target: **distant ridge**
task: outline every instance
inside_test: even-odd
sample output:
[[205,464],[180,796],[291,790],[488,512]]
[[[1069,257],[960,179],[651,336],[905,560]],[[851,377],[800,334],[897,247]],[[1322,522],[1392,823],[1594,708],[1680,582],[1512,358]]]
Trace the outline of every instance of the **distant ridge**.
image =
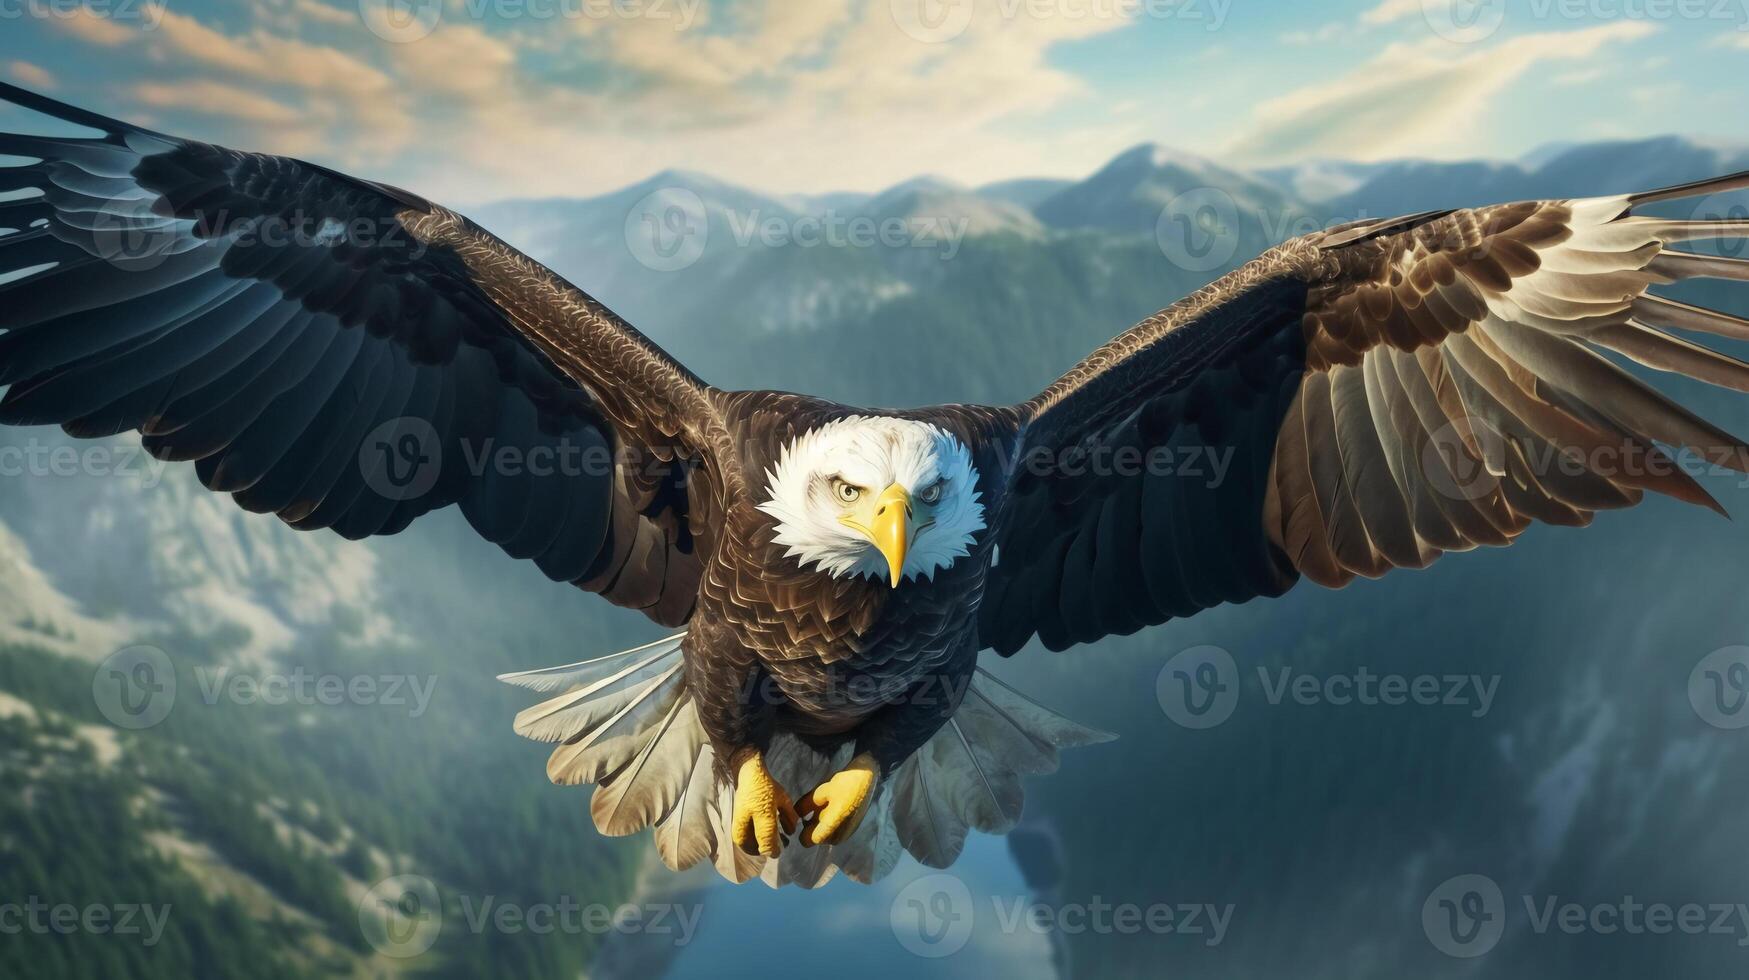
[[1089,178],[1058,191],[1034,208],[1043,223],[1055,228],[1097,228],[1115,231],[1152,233],[1162,208],[1180,194],[1203,188],[1217,188],[1232,197],[1240,210],[1281,210],[1298,204],[1291,193],[1280,186],[1253,175],[1223,166],[1200,156],[1145,142],[1122,152]]

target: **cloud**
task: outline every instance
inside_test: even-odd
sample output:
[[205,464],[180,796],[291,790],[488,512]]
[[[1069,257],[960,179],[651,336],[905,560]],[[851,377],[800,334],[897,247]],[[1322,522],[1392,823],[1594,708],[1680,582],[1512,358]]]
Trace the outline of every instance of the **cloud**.
[[14,60],[5,65],[6,73],[18,82],[41,91],[53,90],[58,87],[55,77],[45,69],[32,63],[20,60]]
[[[1022,167],[1048,173],[1097,167],[1118,147],[1147,137],[1135,121],[1088,123],[1046,143],[1003,135],[1003,128],[1093,93],[1083,80],[1050,61],[1053,47],[1123,29],[1133,21],[1119,16],[1034,16],[1011,0],[976,0],[962,32],[931,42],[905,32],[888,2],[773,2],[727,12],[710,7],[708,23],[684,29],[656,17],[589,18],[573,21],[567,48],[553,49],[547,36],[485,36],[469,27],[441,27],[428,38],[391,53],[392,70],[421,93],[425,136],[453,149],[462,159],[427,163],[408,182],[440,197],[453,192],[463,198],[601,191],[640,180],[664,164],[706,170],[730,180],[791,192],[879,186],[913,170],[943,171],[969,183],[1009,176]],[[530,64],[557,56],[589,67],[588,81],[537,76]],[[473,77],[463,86],[440,76],[460,71]],[[492,175],[503,188],[482,188],[478,174]]]
[[387,94],[394,89],[390,76],[359,59],[334,48],[320,46],[259,31],[235,38],[203,25],[193,17],[165,11],[159,29],[146,37],[147,43],[165,48],[160,54],[183,64],[207,66],[263,82],[289,85],[306,91],[339,93],[358,96]]
[[[1466,137],[1535,64],[1556,63],[1558,86],[1595,80],[1598,52],[1656,29],[1634,22],[1457,45],[1430,36],[1376,48],[1377,26],[1420,16],[1424,0],[1382,0],[1339,23],[1316,23],[1277,40],[1339,49],[1351,72],[1270,97],[1245,124],[1208,118],[1208,107],[1244,103],[1267,83],[1255,45],[1231,34],[1202,38],[1174,56],[1182,74],[1193,64],[1242,86],[1203,86],[1171,100],[1069,66],[1086,62],[1064,51],[1124,30],[1159,5],[1120,3],[1021,3],[1014,0],[789,0],[529,3],[522,18],[471,19],[470,0],[444,0],[442,20],[427,37],[394,44],[367,29],[352,0],[274,0],[240,21],[200,19],[179,6],[152,32],[89,18],[67,18],[65,31],[118,63],[114,75],[148,84],[123,87],[116,113],[150,109],[159,128],[247,148],[307,156],[461,205],[511,196],[582,195],[623,187],[666,167],[705,170],[730,181],[791,193],[879,187],[911,172],[938,172],[969,185],[1016,175],[1089,173],[1119,148],[1176,131],[1197,151],[1217,151],[1225,135],[1232,152],[1253,163],[1306,155],[1364,157],[1468,152]],[[913,1],[960,17],[944,27],[904,16]]]
[[1595,66],[1587,68],[1577,69],[1557,74],[1551,79],[1552,84],[1563,87],[1577,86],[1591,83],[1603,77],[1606,71],[1601,67]]
[[137,38],[137,32],[112,19],[100,16],[82,5],[64,16],[50,17],[50,22],[83,41],[105,47],[117,47]]
[[1363,24],[1378,25],[1386,24],[1414,16],[1424,16],[1443,8],[1449,8],[1453,0],[1382,0],[1384,1],[1362,13],[1360,19]]
[[240,27],[167,10],[155,31],[135,31],[96,19],[72,18],[66,31],[88,44],[114,50],[123,77],[150,81],[121,91],[158,116],[193,115],[189,135],[271,152],[299,153],[466,202],[524,194],[590,194],[629,184],[666,165],[706,169],[729,180],[792,192],[878,186],[915,169],[941,170],[967,183],[1006,177],[1023,167],[1046,173],[1095,168],[1118,147],[1150,136],[1143,120],[1100,112],[1043,143],[1014,135],[1047,113],[1095,94],[1083,78],[1052,60],[1055,47],[1125,29],[1143,5],[1029,5],[1007,0],[954,0],[955,28],[930,36],[904,17],[906,0],[757,0],[737,5],[679,0],[640,4],[554,3],[518,19],[471,20],[464,0],[446,0],[443,19],[430,34],[409,43],[388,43],[337,0],[275,0]]
[[1382,4],[1361,13],[1361,25],[1391,25],[1409,18],[1430,18],[1440,12],[1450,11],[1457,0],[1383,0]]
[[[852,19],[856,8],[850,0],[810,0],[806,4],[772,1],[718,17],[714,8],[702,8],[707,23],[692,23],[682,18],[678,4],[669,9],[675,16],[581,17],[570,21],[580,53],[590,61],[623,70],[628,83],[619,87],[618,97],[641,103],[704,100],[715,112],[733,95],[745,99],[756,84],[781,89],[798,77],[797,62],[819,54],[830,39]],[[682,113],[677,119],[696,117],[696,113]]]
[[1262,103],[1254,112],[1254,127],[1231,143],[1230,154],[1252,163],[1307,156],[1336,156],[1365,160],[1412,154],[1472,153],[1468,141],[1493,103],[1533,67],[1546,61],[1585,61],[1611,45],[1628,42],[1654,34],[1658,28],[1644,22],[1619,22],[1579,30],[1522,35],[1487,46],[1456,46],[1439,39],[1391,45],[1347,75],[1298,89]]
[[108,21],[76,16],[61,21],[77,38],[99,46],[123,49],[149,66],[134,73],[153,77],[153,82],[130,90],[142,106],[188,110],[245,124],[248,147],[283,153],[305,152],[326,145],[343,147],[345,159],[365,163],[382,160],[405,147],[415,132],[396,79],[356,55],[260,29],[233,36],[208,26],[193,16],[164,10],[155,29],[137,32]]
[[1627,93],[1628,99],[1637,105],[1652,107],[1674,103],[1680,99],[1683,93],[1683,86],[1675,81],[1637,86]]
[[514,83],[513,73],[518,57],[516,49],[510,42],[492,37],[476,26],[441,27],[417,43],[390,45],[390,64],[400,79],[415,86],[425,95],[453,97],[490,108],[504,100]]
[[331,6],[318,0],[293,0],[292,9],[294,13],[311,22],[349,26],[357,22],[356,9],[343,9]]
[[844,113],[917,113],[947,123],[970,112],[984,119],[1048,107],[1086,90],[1080,78],[1049,63],[1045,53],[1060,43],[1089,38],[1129,25],[1122,17],[1030,16],[1007,0],[980,0],[968,9],[971,17],[961,32],[935,41],[920,40],[894,17],[891,3],[854,4],[846,0],[818,0],[808,4],[767,3],[758,17],[725,32],[696,35],[627,22],[602,35],[597,57],[640,73],[647,85],[635,98],[658,101],[698,96],[701,85],[716,88],[715,98],[760,104],[811,119]]
[[1351,29],[1348,24],[1340,22],[1331,22],[1311,30],[1288,31],[1278,36],[1281,43],[1298,46],[1329,43],[1338,39]]
[[145,83],[134,87],[134,94],[142,104],[156,108],[185,109],[207,114],[223,116],[259,123],[277,125],[296,123],[301,118],[297,111],[265,97],[234,87],[208,81],[196,81],[178,84]]
[[1718,36],[1711,41],[1709,46],[1749,50],[1749,31],[1739,31],[1731,34]]

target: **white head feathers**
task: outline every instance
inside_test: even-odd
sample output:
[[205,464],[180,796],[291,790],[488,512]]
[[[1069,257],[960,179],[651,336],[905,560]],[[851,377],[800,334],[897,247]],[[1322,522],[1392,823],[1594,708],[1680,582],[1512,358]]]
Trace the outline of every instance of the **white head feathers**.
[[777,465],[767,472],[769,499],[758,507],[777,521],[776,543],[787,546],[787,555],[836,577],[851,575],[886,578],[889,562],[867,534],[846,523],[858,507],[872,504],[874,496],[893,486],[902,488],[916,507],[915,528],[903,564],[903,579],[927,578],[968,554],[975,533],[986,527],[969,450],[955,437],[929,422],[887,417],[850,416],[806,432],[784,448]]

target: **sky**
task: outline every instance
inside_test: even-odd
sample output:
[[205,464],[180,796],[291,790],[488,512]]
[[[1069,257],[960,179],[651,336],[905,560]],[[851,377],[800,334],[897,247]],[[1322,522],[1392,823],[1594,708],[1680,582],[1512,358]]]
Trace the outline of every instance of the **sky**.
[[872,191],[923,173],[972,185],[1022,176],[1083,177],[1132,144],[1155,142],[1238,166],[1276,165],[1320,158],[1513,158],[1548,143],[1677,134],[1717,143],[1749,143],[1749,0],[797,0],[0,0],[0,78],[179,136],[303,157],[462,205],[512,197],[596,195],[678,167],[770,192]]

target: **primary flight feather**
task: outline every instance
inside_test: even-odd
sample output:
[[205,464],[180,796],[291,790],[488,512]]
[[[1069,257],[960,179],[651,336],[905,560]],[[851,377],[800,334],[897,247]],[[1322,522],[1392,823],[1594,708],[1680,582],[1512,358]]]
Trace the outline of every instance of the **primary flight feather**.
[[[163,136],[0,84],[0,98],[101,133],[90,139],[1,134],[0,194],[0,421],[95,437],[135,430],[158,458],[193,461],[204,485],[301,529],[331,528],[350,538],[396,533],[427,512],[452,505],[508,555],[683,632],[644,648],[504,679],[554,696],[517,716],[517,732],[556,744],[547,773],[558,784],[596,784],[591,816],[608,835],[652,829],[663,860],[676,869],[708,860],[728,878],[818,886],[837,871],[870,882],[907,851],[933,867],[954,861],[969,829],[1004,832],[1020,817],[1020,776],[1053,771],[1059,750],[1107,737],[1049,712],[976,668],[982,650],[1011,655],[1036,637],[1053,650],[1288,589],[1303,577],[1333,587],[1484,544],[1507,545],[1535,521],[1573,525],[1653,491],[1718,508],[1668,452],[1687,448],[1714,465],[1749,472],[1749,447],[1627,373],[1606,355],[1749,392],[1749,365],[1705,346],[1705,336],[1749,339],[1749,321],[1651,294],[1648,288],[1694,277],[1749,281],[1749,262],[1676,249],[1682,242],[1749,237],[1744,221],[1644,217],[1644,205],[1749,188],[1749,174],[1616,198],[1518,203],[1358,223],[1289,241],[1114,338],[1029,402],[872,411],[790,393],[714,389],[592,298],[459,215],[406,192],[302,162]],[[571,461],[559,467],[481,465],[485,446]],[[1199,450],[1231,461],[1219,480],[1172,465]]]

